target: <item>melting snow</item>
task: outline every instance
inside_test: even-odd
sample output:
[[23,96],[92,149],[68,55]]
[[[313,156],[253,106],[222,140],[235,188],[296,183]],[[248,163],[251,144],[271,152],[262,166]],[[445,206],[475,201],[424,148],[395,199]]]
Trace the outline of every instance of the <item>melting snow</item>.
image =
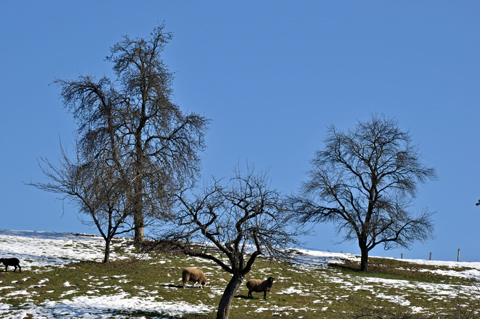
[[[181,316],[185,314],[209,314],[215,308],[201,303],[195,305],[184,302],[163,302],[147,296],[132,296],[123,292],[106,296],[96,296],[96,291],[92,290],[84,296],[76,296],[69,300],[50,301],[42,305],[22,305],[22,310],[2,302],[2,291],[15,288],[4,284],[0,289],[0,317],[9,317],[14,316],[20,318],[28,317],[28,313],[35,318],[40,317],[110,318],[126,318],[121,315],[112,315],[112,311],[128,313],[135,311],[150,313],[157,318],[159,313],[167,314],[171,316]],[[0,257],[16,257],[22,260],[22,270],[27,271],[34,267],[61,267],[67,264],[84,260],[102,261],[104,241],[101,237],[75,234],[31,231],[0,230]],[[348,291],[369,290],[378,297],[409,307],[410,303],[406,297],[411,290],[436,298],[456,296],[460,293],[476,298],[480,298],[478,287],[416,282],[368,277],[341,275],[333,271],[328,273],[328,281],[344,286]],[[358,255],[302,250],[295,249],[294,253],[296,261],[296,267],[302,269],[323,269],[330,263],[342,263],[345,259],[358,260]],[[441,269],[425,270],[448,276],[455,276],[480,280],[480,263],[452,262],[416,260],[403,260],[412,263],[445,266]],[[269,311],[286,315],[311,308],[280,307],[270,304],[255,310],[256,312]],[[305,283],[297,283],[296,285],[273,293],[280,294],[309,294],[314,287]],[[314,300],[311,306],[317,306],[315,310],[326,311],[329,301]],[[209,296],[214,298],[223,293],[223,288],[212,287]],[[382,287],[394,287],[397,292],[394,296],[381,292]],[[9,296],[29,294],[25,289],[7,293]],[[120,283],[130,282],[124,276],[115,276]],[[44,285],[50,280],[46,278],[39,281],[36,286]],[[422,307],[411,307],[412,312],[422,312]],[[127,258],[118,255],[112,252],[111,259]],[[75,289],[64,293],[63,296],[76,293]],[[73,287],[67,280],[62,284],[66,287]],[[165,283],[163,288],[168,289],[171,283]],[[278,275],[277,279],[289,280]],[[465,269],[460,271],[454,267]]]

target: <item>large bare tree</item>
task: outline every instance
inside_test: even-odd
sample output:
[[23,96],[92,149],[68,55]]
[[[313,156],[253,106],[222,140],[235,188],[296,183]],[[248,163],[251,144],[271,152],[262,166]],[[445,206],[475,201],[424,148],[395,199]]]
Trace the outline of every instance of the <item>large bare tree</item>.
[[[273,258],[283,258],[287,256],[286,247],[294,242],[292,233],[287,229],[289,215],[285,211],[284,201],[278,192],[270,188],[265,174],[255,174],[251,169],[245,176],[238,172],[231,180],[229,184],[224,186],[217,181],[200,195],[188,200],[184,194],[179,197],[181,212],[178,218],[178,232],[173,236],[188,255],[197,256],[214,261],[225,271],[232,275],[218,306],[217,318],[228,318],[233,297],[253,265],[257,257],[261,255]],[[228,257],[226,261],[220,257]],[[199,247],[201,242],[206,243]]]
[[303,223],[314,222],[333,222],[339,232],[344,232],[344,240],[357,240],[361,253],[361,271],[368,271],[368,252],[381,243],[387,249],[399,246],[408,247],[415,241],[428,239],[433,229],[431,214],[427,209],[416,215],[411,212],[412,201],[416,196],[418,185],[436,177],[435,170],[421,163],[417,148],[412,143],[409,133],[401,130],[396,120],[388,119],[383,116],[374,115],[368,122],[361,122],[352,130],[345,131],[338,130],[333,126],[329,128],[324,150],[318,151],[312,162],[308,180],[303,185],[299,196],[292,197],[292,209]]
[[[75,80],[57,80],[65,104],[73,114],[78,124],[79,143],[96,157],[108,152],[108,164],[114,167],[125,184],[125,196],[129,203],[127,207],[134,220],[135,244],[143,242],[145,226],[149,223],[145,219],[154,220],[167,216],[170,212],[169,199],[172,192],[194,181],[198,174],[200,162],[198,154],[204,147],[204,136],[208,123],[206,118],[197,114],[183,114],[177,104],[172,102],[172,75],[168,70],[161,57],[165,44],[173,37],[162,25],[155,28],[148,38],[131,38],[125,35],[122,41],[114,45],[107,60],[111,62],[117,78],[113,81],[105,77],[98,80],[90,76],[81,76]],[[108,139],[109,148],[102,147]]]
[[204,148],[204,135],[208,121],[205,117],[193,113],[186,115],[182,113],[178,105],[172,102],[172,75],[168,70],[161,57],[165,44],[172,38],[172,34],[164,31],[164,25],[154,28],[149,38],[131,38],[125,35],[123,40],[112,47],[111,54],[107,59],[114,64],[113,68],[116,73],[121,92],[123,117],[120,127],[124,144],[127,148],[127,156],[133,163],[132,207],[135,226],[135,242],[141,242],[144,236],[145,214],[156,216],[165,212],[160,210],[159,199],[166,198],[158,194],[168,194],[171,189],[192,181],[198,175],[199,161],[198,152]]

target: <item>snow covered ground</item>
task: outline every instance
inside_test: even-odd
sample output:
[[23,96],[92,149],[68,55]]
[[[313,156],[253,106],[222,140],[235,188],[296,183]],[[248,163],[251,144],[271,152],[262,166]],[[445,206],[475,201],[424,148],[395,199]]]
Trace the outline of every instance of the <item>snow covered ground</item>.
[[[10,288],[4,276],[5,283],[0,280],[0,318],[24,318],[29,314],[37,318],[52,317],[61,318],[67,313],[68,317],[83,318],[125,318],[125,316],[113,316],[110,310],[123,311],[154,311],[180,317],[184,314],[192,313],[197,314],[210,313],[215,309],[211,306],[200,303],[194,305],[183,301],[175,302],[160,302],[148,296],[131,296],[122,292],[106,296],[97,296],[93,294],[55,301],[50,301],[43,305],[31,305],[20,311],[4,301],[2,290]],[[32,267],[46,267],[36,272],[46,271],[52,267],[62,267],[73,262],[86,261],[102,261],[104,241],[101,237],[64,233],[4,230],[0,230],[0,258],[16,257],[21,260],[22,271],[26,272],[31,271]],[[384,298],[401,305],[408,306],[409,302],[405,297],[409,291],[415,290],[434,296],[453,296],[460,292],[480,300],[479,288],[475,286],[464,286],[428,283],[416,283],[409,281],[357,276],[339,275],[333,272],[328,275],[328,280],[342,285],[351,291],[361,290],[370,290],[380,298]],[[339,263],[347,259],[359,259],[357,255],[301,250],[296,250],[297,269],[320,268],[332,262]],[[444,266],[441,270],[427,270],[450,276],[455,276],[480,280],[480,263],[453,262],[416,260],[403,260],[414,263]],[[297,284],[276,293],[280,294],[295,294],[304,295],[313,293],[311,286]],[[398,293],[394,296],[381,293],[380,288],[384,286],[394,286]],[[120,256],[112,252],[111,259],[128,258],[124,255]],[[319,312],[327,307],[317,300]],[[7,294],[27,294],[27,291],[12,291]],[[217,289],[213,294],[222,294],[221,289]],[[266,311],[264,308],[257,308],[256,312]],[[412,307],[412,312],[423,310]],[[67,279],[64,286],[69,287]]]

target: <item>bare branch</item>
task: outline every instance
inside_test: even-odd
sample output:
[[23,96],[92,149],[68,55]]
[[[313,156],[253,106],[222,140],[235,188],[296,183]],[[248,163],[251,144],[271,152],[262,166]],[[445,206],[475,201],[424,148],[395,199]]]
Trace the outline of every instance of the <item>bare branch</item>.
[[[277,259],[286,258],[287,253],[285,248],[294,243],[294,235],[288,227],[290,218],[282,197],[277,191],[270,188],[264,174],[255,174],[251,170],[245,175],[238,173],[231,179],[227,185],[221,185],[218,181],[214,181],[213,185],[204,189],[200,195],[182,193],[179,197],[180,212],[176,220],[176,232],[168,237],[175,238],[187,254],[204,258],[214,261],[226,271],[233,275],[231,282],[235,282],[235,288],[226,289],[219,307],[219,313],[222,306],[229,305],[238,286],[249,272],[258,256],[264,255],[268,258]],[[197,243],[206,241],[214,244],[209,248],[199,251]],[[228,258],[228,264],[218,257],[218,254]]]

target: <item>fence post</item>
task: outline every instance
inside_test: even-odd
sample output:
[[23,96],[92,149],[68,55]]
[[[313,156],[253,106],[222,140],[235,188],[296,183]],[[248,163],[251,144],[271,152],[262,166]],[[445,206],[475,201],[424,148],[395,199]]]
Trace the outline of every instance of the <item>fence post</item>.
[[403,259],[403,253],[401,253],[401,259]]
[[429,260],[432,260],[432,252],[430,252],[429,256]]
[[460,249],[458,249],[457,258],[457,262],[461,261],[460,260]]

